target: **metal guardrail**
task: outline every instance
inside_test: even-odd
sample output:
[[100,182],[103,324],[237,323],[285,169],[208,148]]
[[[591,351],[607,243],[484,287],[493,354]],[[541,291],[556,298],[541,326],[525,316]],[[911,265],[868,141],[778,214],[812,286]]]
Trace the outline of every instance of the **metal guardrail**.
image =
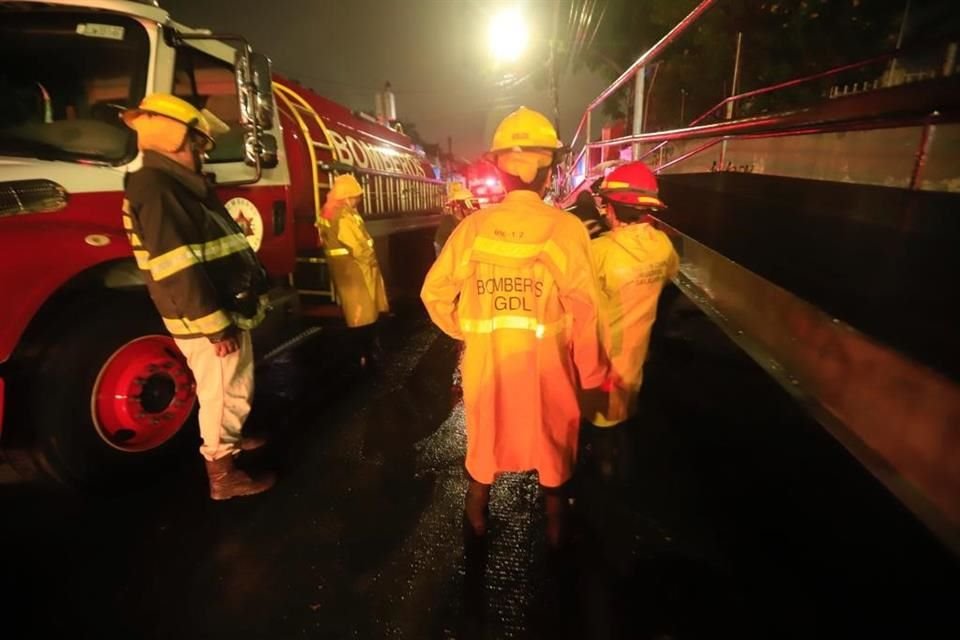
[[[732,135],[754,128],[779,124],[783,116],[774,115],[736,120],[731,128],[726,128],[723,122],[705,126],[701,123],[724,109],[753,98],[772,94],[887,61],[894,61],[917,51],[946,46],[947,60],[942,73],[948,76],[956,71],[957,43],[949,39],[902,49],[898,48],[858,61],[726,97],[681,129],[635,134],[608,140],[594,141],[590,139],[592,112],[660,55],[715,4],[717,0],[704,0],[659,41],[639,58],[588,105],[570,142],[570,148],[575,150],[581,134],[585,132],[583,147],[566,163],[560,182],[566,194],[579,186],[571,184],[574,169],[586,157],[589,163],[591,151],[653,142],[658,144],[640,154],[636,159],[645,160],[674,140],[715,135]],[[587,166],[582,174],[586,177],[591,176],[595,166]],[[847,92],[839,93],[832,90],[830,97],[847,96]],[[897,84],[891,77],[884,86]]]
[[960,440],[956,436],[960,418],[960,387],[932,370],[903,358],[900,354],[666,224],[658,223],[676,243],[681,259],[681,270],[675,282],[683,293],[702,309],[726,334],[783,387],[954,552],[960,556]]

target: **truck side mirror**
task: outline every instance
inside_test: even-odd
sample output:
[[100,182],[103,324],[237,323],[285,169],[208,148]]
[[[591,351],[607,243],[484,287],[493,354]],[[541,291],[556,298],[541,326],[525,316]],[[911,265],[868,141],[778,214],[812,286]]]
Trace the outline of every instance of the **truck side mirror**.
[[261,169],[268,169],[275,168],[278,164],[279,160],[278,153],[278,144],[276,139],[273,135],[260,133],[259,137],[251,131],[247,131],[244,136],[244,160],[247,165],[256,167],[259,160],[259,165]]
[[247,129],[255,128],[256,120],[255,116],[256,108],[256,94],[253,82],[253,71],[251,62],[252,52],[245,42],[243,47],[237,49],[235,56],[235,76],[236,88],[239,104],[239,115],[240,123]]
[[182,34],[171,29],[165,29],[164,33],[172,46],[179,46],[187,40],[210,40],[228,43],[235,43],[234,68],[239,111],[239,123],[243,131],[244,162],[257,170],[255,176],[222,184],[240,185],[257,183],[261,178],[263,169],[278,166],[278,144],[276,138],[264,132],[272,128],[275,117],[269,58],[255,53],[243,37],[229,34],[197,33]]
[[244,160],[247,165],[262,169],[275,167],[278,163],[278,145],[276,139],[263,131],[273,127],[274,119],[274,104],[270,61],[266,56],[253,52],[244,42],[244,46],[238,49],[235,56],[236,82],[240,113],[240,121],[244,129]]
[[266,130],[273,128],[274,114],[271,65],[269,58],[264,55],[254,52],[248,48],[238,49],[235,56],[236,85],[240,108],[240,121],[247,127],[254,125]]

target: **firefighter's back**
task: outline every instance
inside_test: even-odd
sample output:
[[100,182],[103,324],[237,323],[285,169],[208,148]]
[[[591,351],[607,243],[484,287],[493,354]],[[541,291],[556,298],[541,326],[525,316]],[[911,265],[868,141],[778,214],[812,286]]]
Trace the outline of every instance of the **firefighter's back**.
[[571,336],[564,303],[570,281],[567,272],[574,264],[589,271],[589,265],[581,265],[588,239],[579,221],[570,214],[544,204],[534,192],[513,191],[502,202],[462,221],[444,251],[464,271],[457,307],[458,324],[467,345],[462,368],[469,431],[475,445],[468,454],[468,467],[480,477],[489,477],[497,470],[537,469],[548,484],[559,484],[570,461],[544,442],[564,442],[563,451],[572,450],[578,412],[576,403],[574,367],[569,347]]
[[470,262],[469,276],[460,298],[459,311],[462,327],[469,333],[485,333],[503,329],[518,329],[527,331],[527,338],[540,339],[548,332],[556,333],[562,329],[563,313],[559,292],[565,287],[569,256],[582,254],[587,238],[578,220],[570,214],[545,204],[533,192],[516,191],[509,194],[503,202],[467,218],[459,247],[462,252],[460,259]]

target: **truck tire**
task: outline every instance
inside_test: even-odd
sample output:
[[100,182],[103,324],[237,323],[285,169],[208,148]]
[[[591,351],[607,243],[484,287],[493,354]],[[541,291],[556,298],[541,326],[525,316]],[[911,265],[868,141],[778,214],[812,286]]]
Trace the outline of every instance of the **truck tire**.
[[28,423],[34,428],[31,449],[39,467],[55,479],[70,486],[118,489],[161,469],[188,440],[197,441],[195,383],[182,355],[164,329],[156,311],[146,294],[103,292],[68,305],[44,334],[38,356],[28,374]]

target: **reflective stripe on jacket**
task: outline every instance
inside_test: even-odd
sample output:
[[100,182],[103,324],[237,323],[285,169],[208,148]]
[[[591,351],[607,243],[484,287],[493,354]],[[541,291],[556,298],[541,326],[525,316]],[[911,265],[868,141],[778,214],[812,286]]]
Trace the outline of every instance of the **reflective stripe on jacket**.
[[589,238],[576,217],[543,203],[538,195],[529,191],[510,192],[503,202],[468,216],[456,227],[427,276],[420,295],[433,321],[448,335],[466,341],[462,368],[468,444],[466,465],[470,474],[480,482],[491,483],[496,472],[536,469],[544,486],[560,486],[570,477],[575,460],[580,414],[576,390],[578,382],[589,388],[601,386],[607,372],[597,336],[596,286],[591,268]]

